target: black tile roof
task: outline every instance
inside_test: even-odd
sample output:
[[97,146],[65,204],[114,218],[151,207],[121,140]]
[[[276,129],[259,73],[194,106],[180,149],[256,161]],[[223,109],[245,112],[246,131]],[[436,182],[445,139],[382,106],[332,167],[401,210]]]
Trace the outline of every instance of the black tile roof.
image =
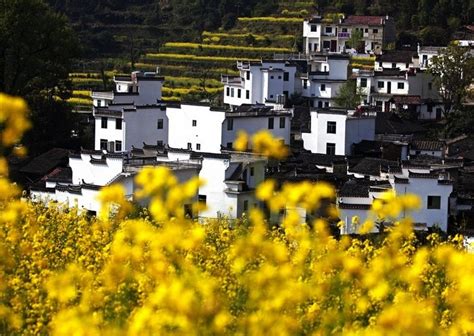
[[375,158],[371,158],[367,157],[359,161],[356,165],[349,169],[350,172],[359,174],[367,176],[379,176],[382,171],[395,173],[400,171],[400,163],[396,161]]
[[377,61],[381,62],[402,63],[411,63],[413,57],[417,56],[416,52],[408,50],[394,50],[392,51],[387,51],[385,52],[381,55],[377,57]]
[[403,119],[393,113],[377,113],[375,125],[375,130],[376,134],[390,134],[409,135],[426,132],[425,128],[415,122]]
[[50,172],[55,168],[62,165],[65,165],[67,162],[69,154],[69,150],[60,148],[54,148],[36,157],[29,162],[20,169],[20,172],[26,174],[30,174],[39,176],[43,176]]

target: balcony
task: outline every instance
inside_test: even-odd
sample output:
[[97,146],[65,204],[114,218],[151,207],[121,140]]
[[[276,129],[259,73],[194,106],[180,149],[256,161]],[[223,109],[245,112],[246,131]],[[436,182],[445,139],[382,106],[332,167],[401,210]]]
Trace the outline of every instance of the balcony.
[[114,98],[114,93],[111,91],[92,91],[91,97],[93,98],[91,99],[109,100],[113,100]]
[[244,79],[238,76],[234,76],[222,75],[221,77],[221,81],[223,85],[233,86],[244,87]]
[[351,36],[352,35],[348,32],[339,32],[338,34],[338,38],[343,39],[349,39]]

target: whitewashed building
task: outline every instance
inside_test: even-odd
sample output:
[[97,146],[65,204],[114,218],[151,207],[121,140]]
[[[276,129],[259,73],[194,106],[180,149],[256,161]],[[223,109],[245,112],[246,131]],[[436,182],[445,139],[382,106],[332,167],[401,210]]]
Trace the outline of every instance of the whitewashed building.
[[[419,196],[421,201],[421,208],[408,214],[404,213],[400,214],[401,217],[409,216],[412,220],[416,229],[421,230],[426,230],[432,228],[439,228],[446,233],[448,226],[449,204],[449,199],[453,189],[452,181],[448,180],[443,174],[437,173],[425,168],[411,169],[403,167],[401,171],[387,174],[381,173],[382,179],[376,180],[371,180],[355,179],[348,182],[343,186],[339,194],[337,205],[340,212],[340,218],[343,223],[341,234],[348,234],[357,233],[359,227],[353,223],[355,215],[360,225],[370,218],[375,221],[375,218],[371,217],[369,211],[374,200],[380,197],[381,193],[385,191],[394,191],[396,195],[415,194]],[[380,228],[374,227],[372,232],[377,232]]]
[[260,61],[238,61],[236,65],[241,75],[237,76],[232,76],[222,75],[222,82],[224,85],[224,103],[233,107],[237,107],[243,104],[281,104],[289,97],[295,93],[296,65],[284,60],[264,60]]
[[375,140],[375,115],[360,114],[342,109],[333,109],[319,109],[311,111],[311,133],[302,133],[302,137],[305,149],[315,153],[331,155],[350,155],[352,151],[352,145],[358,143],[363,140]]
[[254,134],[263,129],[265,129],[272,133],[274,137],[281,139],[286,144],[290,144],[291,119],[292,111],[284,109],[279,109],[263,105],[253,105],[245,104],[238,107],[231,111],[226,109],[212,108],[206,105],[188,104],[175,104],[168,105],[167,112],[169,123],[169,143],[170,147],[192,150],[200,152],[220,153],[222,148],[232,148],[239,130],[245,131],[250,135]]
[[349,56],[336,54],[332,55],[322,54],[312,54],[309,59],[307,70],[309,71],[301,76],[301,94],[309,99],[311,106],[320,108],[333,106],[333,100],[339,92],[340,88],[348,79]]
[[137,71],[128,76],[114,76],[115,90],[112,92],[92,92],[93,104],[93,116],[95,120],[95,133],[94,150],[106,150],[110,152],[128,152],[134,147],[140,147],[143,142],[162,144],[168,144],[168,119],[166,115],[166,106],[161,103],[161,93],[163,78],[154,73]]
[[397,68],[384,69],[381,71],[359,71],[355,74],[357,86],[363,91],[363,104],[374,106],[384,112],[388,112],[392,110],[405,110],[414,114],[420,119],[438,119],[442,117],[443,111],[443,105],[437,89],[434,84],[432,75],[425,71],[415,68],[411,68],[408,70],[400,70]]
[[149,72],[135,71],[129,76],[115,76],[114,79],[115,87],[114,91],[93,91],[92,93],[93,107],[106,107],[111,103],[119,104],[123,103],[128,104],[133,103],[136,105],[153,105],[158,103],[161,101],[162,93],[162,88],[164,77],[158,76],[158,74],[154,72]]
[[100,210],[100,204],[97,198],[99,192],[102,187],[118,183],[124,186],[126,192],[126,196],[129,200],[133,200],[133,194],[136,188],[134,178],[139,171],[145,167],[150,166],[165,165],[171,169],[179,181],[183,182],[199,174],[200,165],[191,162],[175,161],[169,161],[165,163],[158,162],[157,157],[128,157],[119,153],[108,153],[105,151],[89,151],[85,150],[78,153],[71,153],[69,159],[69,165],[72,171],[72,179],[66,182],[46,181],[45,187],[32,187],[30,190],[30,196],[34,201],[43,202],[55,201],[66,205],[72,207],[76,206],[81,209],[96,213]]
[[386,16],[365,16],[351,15],[332,19],[315,16],[303,22],[303,43],[305,53],[320,52],[344,52],[347,48],[348,42],[353,32],[357,31],[361,32],[362,38],[361,44],[364,52],[380,54],[384,46],[395,42],[396,38],[395,25],[393,18]]

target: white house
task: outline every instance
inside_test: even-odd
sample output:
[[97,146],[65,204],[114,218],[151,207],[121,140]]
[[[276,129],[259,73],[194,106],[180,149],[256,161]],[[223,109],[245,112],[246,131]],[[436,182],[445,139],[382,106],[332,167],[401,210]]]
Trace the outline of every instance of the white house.
[[382,71],[385,69],[389,69],[408,70],[411,68],[419,68],[419,57],[417,53],[409,50],[392,50],[390,51],[386,51],[376,57],[375,66],[375,71]]
[[237,67],[240,72],[240,76],[232,76],[222,75],[222,82],[224,85],[224,103],[234,107],[244,104],[281,104],[286,99],[295,93],[295,85],[296,65],[284,60],[264,60],[260,61],[237,61]]
[[95,150],[106,150],[110,152],[125,152],[129,151],[134,147],[140,147],[144,142],[149,143],[155,143],[163,145],[168,143],[168,119],[166,111],[166,106],[162,104],[156,104],[154,105],[110,105],[107,107],[100,107],[94,108],[93,113],[95,120]]
[[411,68],[408,70],[400,70],[397,68],[384,69],[381,71],[358,71],[356,74],[356,83],[364,95],[363,100],[364,104],[378,107],[382,112],[388,112],[394,109],[402,110],[406,110],[418,116],[419,119],[436,119],[441,118],[443,111],[443,107],[438,89],[434,86],[432,75],[425,71],[415,68]]
[[291,110],[279,109],[263,105],[253,105],[245,104],[237,107],[232,111],[225,109],[213,108],[206,105],[190,104],[175,104],[167,106],[167,114],[169,121],[169,147],[186,149],[201,152],[220,153],[222,148],[231,148],[237,136],[239,130],[244,130],[250,135],[264,129],[269,130],[275,137],[283,140],[286,144],[290,143],[291,118],[292,114]]
[[[46,187],[31,187],[30,192],[31,198],[35,201],[45,202],[54,201],[68,205],[69,207],[78,206],[78,208],[96,213],[100,208],[100,204],[97,198],[99,192],[102,187],[117,183],[121,184],[125,187],[127,199],[132,200],[135,187],[134,176],[142,169],[147,166],[156,166],[164,163],[159,163],[156,157],[127,157],[122,154],[97,151],[81,151],[83,152],[71,154],[69,160],[69,165],[72,171],[72,177],[71,181],[58,183],[58,182],[46,180]],[[199,174],[200,165],[194,163],[193,162],[167,162],[166,166],[172,169],[179,181],[183,182]]]
[[395,24],[393,18],[386,16],[364,16],[352,15],[345,17],[344,15],[338,18],[323,18],[320,16],[315,16],[303,22],[303,43],[305,53],[320,52],[344,52],[351,37],[354,32],[360,32],[362,36],[362,48],[364,52],[378,54],[382,52],[383,47],[390,43],[396,42]]
[[147,72],[135,71],[129,76],[114,76],[115,89],[111,92],[97,91],[92,91],[93,107],[105,107],[112,103],[133,103],[136,105],[154,105],[161,101],[162,93],[162,86],[164,78],[153,72]]
[[332,155],[350,155],[352,150],[352,145],[358,143],[363,140],[375,140],[375,116],[366,114],[360,114],[342,109],[333,109],[319,109],[311,111],[311,133],[302,133],[302,137],[305,149],[309,150],[313,153]]
[[221,153],[215,153],[197,152],[178,149],[168,148],[165,155],[159,155],[158,160],[164,162],[171,160],[181,162],[188,162],[200,165],[199,177],[204,181],[204,185],[199,188],[198,196],[198,200],[206,205],[207,209],[200,213],[198,217],[205,218],[218,218],[223,217],[234,218],[241,218],[244,213],[248,213],[252,208],[261,207],[261,203],[255,198],[255,187],[264,180],[265,174],[265,167],[267,160],[263,157],[246,153],[227,152]]
[[446,49],[443,47],[431,46],[426,46],[422,47],[418,44],[417,48],[417,52],[419,57],[419,63],[420,69],[422,69],[427,70],[430,65],[433,57],[437,56],[441,53],[443,49]]
[[301,88],[302,96],[307,97],[311,103],[311,106],[320,108],[333,106],[333,100],[337,95],[342,85],[347,81],[348,77],[349,56],[336,54],[331,55],[319,54],[312,54],[308,61],[308,72],[302,75],[300,80],[302,81]]
[[[341,231],[342,234],[348,234],[357,233],[358,227],[353,222],[354,216],[357,216],[360,225],[369,217],[369,213],[373,200],[379,198],[382,192],[393,190],[396,195],[415,194],[419,196],[421,201],[421,209],[413,212],[409,214],[405,213],[400,214],[401,217],[410,216],[414,223],[415,229],[426,230],[430,228],[438,228],[445,232],[447,231],[449,210],[448,212],[449,198],[453,190],[452,182],[448,180],[441,174],[424,169],[418,169],[418,172],[402,168],[402,172],[387,175],[389,179],[373,180],[355,179],[351,180],[344,185],[339,192],[337,204],[343,224]],[[377,232],[378,228],[374,227],[372,232]]]

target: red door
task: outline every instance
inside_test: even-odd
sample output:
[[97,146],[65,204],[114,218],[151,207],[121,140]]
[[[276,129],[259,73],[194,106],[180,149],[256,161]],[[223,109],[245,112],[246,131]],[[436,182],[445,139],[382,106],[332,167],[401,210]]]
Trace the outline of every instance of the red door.
[[331,40],[330,49],[331,52],[336,52],[337,50],[337,40]]

